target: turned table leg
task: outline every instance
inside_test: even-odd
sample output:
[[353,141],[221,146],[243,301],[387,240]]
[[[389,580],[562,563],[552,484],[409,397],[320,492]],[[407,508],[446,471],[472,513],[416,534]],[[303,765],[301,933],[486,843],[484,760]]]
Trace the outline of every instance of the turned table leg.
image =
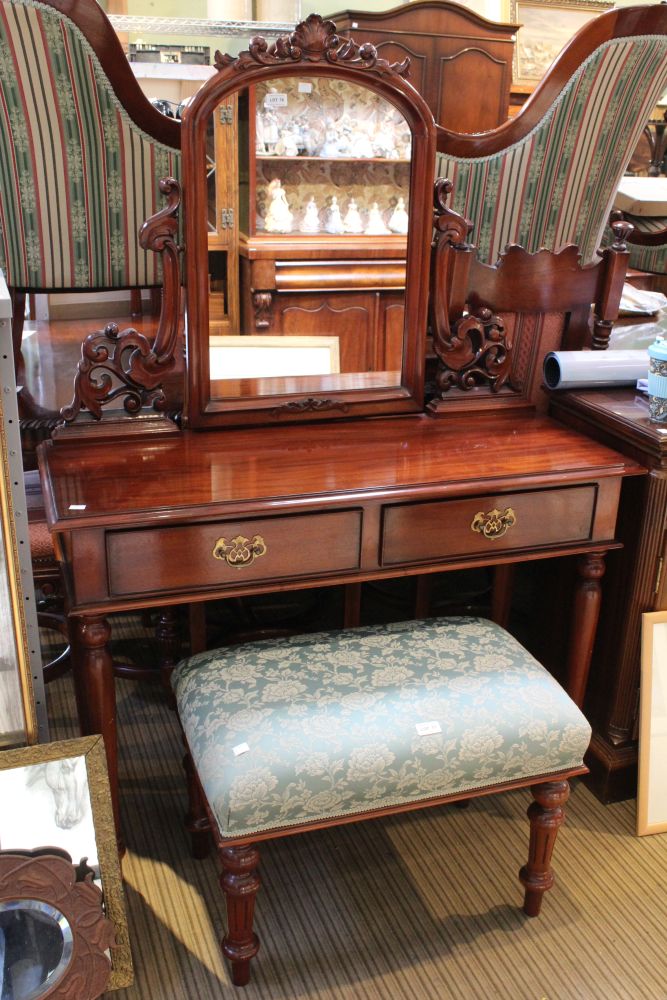
[[175,706],[174,697],[170,681],[175,666],[181,657],[181,640],[177,612],[174,607],[167,607],[160,610],[156,632],[156,636],[160,657],[160,664],[161,682],[173,707]]
[[185,821],[186,828],[191,838],[191,853],[194,858],[200,860],[206,858],[209,854],[211,838],[211,828],[207,812],[204,794],[185,739],[183,734],[183,741],[186,747],[186,751],[183,760],[183,766],[186,776],[188,796],[188,809]]
[[221,884],[225,894],[227,906],[227,933],[222,940],[222,950],[231,964],[233,985],[244,986],[249,982],[250,961],[259,951],[259,941],[253,930],[254,907],[256,894],[260,886],[260,878],[256,871],[259,863],[259,850],[253,845],[222,847],[220,852],[223,868]]
[[567,691],[575,703],[580,707],[583,703],[599,615],[601,598],[601,587],[600,583],[605,571],[604,553],[593,552],[579,557],[577,565],[578,579],[575,592],[567,670]]
[[554,781],[531,786],[531,792],[535,800],[528,809],[528,815],[530,822],[530,842],[528,863],[520,869],[519,878],[525,888],[525,893],[523,909],[528,916],[534,917],[539,914],[544,892],[552,887],[555,878],[550,863],[557,834],[565,818],[564,805],[570,794],[569,783],[565,781]]
[[124,853],[119,810],[116,704],[113,662],[109,647],[111,631],[108,621],[101,615],[76,618],[74,627],[76,652],[73,661],[77,697],[84,707],[80,722],[84,735],[101,734],[104,740],[113,810],[119,853]]

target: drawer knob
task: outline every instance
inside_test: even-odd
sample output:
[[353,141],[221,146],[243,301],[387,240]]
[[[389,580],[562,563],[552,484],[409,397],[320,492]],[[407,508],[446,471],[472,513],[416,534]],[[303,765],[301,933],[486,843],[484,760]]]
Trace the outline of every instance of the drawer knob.
[[255,559],[264,555],[267,551],[267,547],[261,535],[254,535],[252,540],[242,535],[239,535],[229,541],[223,536],[216,541],[213,551],[213,557],[224,561],[231,567],[241,568],[251,564]]
[[502,512],[498,509],[494,509],[487,513],[480,511],[476,513],[471,524],[471,529],[475,532],[483,534],[485,538],[492,539],[496,539],[502,537],[516,522],[516,516],[514,511],[510,506]]

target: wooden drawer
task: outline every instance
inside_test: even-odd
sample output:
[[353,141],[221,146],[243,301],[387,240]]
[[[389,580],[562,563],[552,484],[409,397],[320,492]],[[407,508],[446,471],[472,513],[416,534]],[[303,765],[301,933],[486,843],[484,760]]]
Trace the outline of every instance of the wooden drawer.
[[179,592],[193,589],[243,586],[246,582],[277,580],[359,568],[362,511],[355,510],[329,513],[290,516],[108,532],[106,538],[110,593],[113,597],[164,591]]
[[[438,560],[455,556],[483,554],[586,540],[590,538],[597,490],[594,485],[512,494],[479,496],[458,500],[392,505],[384,507],[381,560],[383,566]],[[501,516],[510,510],[504,522],[487,516],[497,510]]]

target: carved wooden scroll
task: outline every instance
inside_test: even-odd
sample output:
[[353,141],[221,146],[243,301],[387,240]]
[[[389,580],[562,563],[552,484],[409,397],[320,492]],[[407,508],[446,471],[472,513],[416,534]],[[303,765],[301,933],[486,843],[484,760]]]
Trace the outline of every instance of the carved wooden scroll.
[[214,64],[218,72],[230,66],[235,71],[258,65],[267,66],[303,62],[314,63],[323,61],[374,70],[383,74],[408,77],[410,61],[408,56],[400,63],[391,63],[378,57],[376,47],[369,43],[359,45],[352,40],[338,36],[334,22],[323,19],[319,14],[310,14],[305,21],[299,23],[289,36],[281,36],[271,43],[259,35],[251,39],[248,50],[235,57],[216,51]]
[[434,230],[431,317],[434,349],[440,361],[436,377],[438,392],[443,393],[454,387],[465,390],[486,384],[495,392],[506,382],[510,371],[511,345],[507,343],[503,322],[486,307],[480,307],[475,313],[465,314],[470,272],[474,250],[467,240],[473,225],[446,205],[452,187],[451,181],[441,178],[436,181],[434,192]]
[[175,366],[175,353],[180,313],[180,289],[179,256],[182,249],[176,242],[178,225],[177,218],[180,201],[180,186],[174,178],[160,180],[160,190],[167,198],[167,205],[144,223],[138,236],[141,248],[162,254],[163,274],[163,294],[158,329],[154,342],[132,328],[120,332],[116,324],[108,324],[103,330],[90,334],[83,342],[74,385],[74,395],[71,403],[59,412],[63,420],[71,424],[85,408],[96,420],[101,419],[104,407],[119,399],[128,414],[134,415],[151,403],[156,410],[165,407],[165,397],[162,385],[164,378]]

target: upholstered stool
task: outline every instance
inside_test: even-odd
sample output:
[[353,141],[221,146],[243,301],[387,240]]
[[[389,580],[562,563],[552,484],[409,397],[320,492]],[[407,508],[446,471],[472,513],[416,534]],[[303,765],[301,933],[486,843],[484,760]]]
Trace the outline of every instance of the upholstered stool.
[[530,784],[535,801],[530,808],[531,838],[528,863],[521,869],[525,913],[537,916],[544,891],[553,885],[550,857],[569,791],[568,777],[586,772],[582,760],[590,738],[590,725],[552,676],[514,639],[493,622],[475,618],[442,618],[261,641],[200,654],[179,664],[171,678],[189,753],[186,758],[190,792],[189,826],[196,855],[204,855],[208,830],[213,833],[222,861],[229,927],[222,948],[232,964],[233,981],[240,986],[248,981],[250,960],[259,950],[252,928],[254,897],[259,886],[257,841]]

